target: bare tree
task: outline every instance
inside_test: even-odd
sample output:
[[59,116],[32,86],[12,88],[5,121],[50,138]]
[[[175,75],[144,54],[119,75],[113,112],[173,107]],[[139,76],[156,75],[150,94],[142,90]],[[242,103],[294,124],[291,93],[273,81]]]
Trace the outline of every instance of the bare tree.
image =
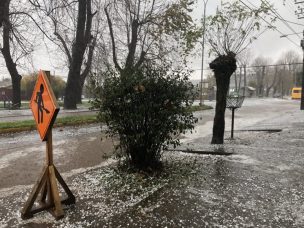
[[[239,90],[240,88],[241,82],[241,78],[243,75],[243,96],[245,96],[245,93],[247,85],[247,66],[251,63],[253,55],[250,49],[246,49],[237,55],[237,59],[238,65],[239,65],[241,69],[240,68],[240,73]],[[243,68],[243,73],[242,71]]]
[[[188,0],[177,0],[170,3],[163,0],[155,0],[151,1],[147,0],[126,0],[122,1],[108,1],[104,9],[107,18],[109,33],[109,37],[111,41],[112,49],[112,59],[115,67],[123,77],[133,72],[141,66],[148,59],[159,63],[168,62],[168,57],[171,54],[180,50],[187,54],[188,50],[193,48],[194,40],[198,38],[199,34],[189,14],[192,2]],[[178,57],[176,61],[179,59],[185,59]],[[174,59],[169,59],[172,63]]]
[[[269,72],[266,76],[266,83],[265,87],[266,89],[265,93],[266,97],[269,97],[270,93],[270,90],[273,89],[278,79],[278,67],[276,66],[273,68],[269,68],[271,69],[267,72]],[[273,94],[274,96],[274,93]]]
[[301,59],[300,55],[296,52],[292,50],[290,50],[283,53],[282,54],[279,61],[284,64],[287,64],[286,69],[288,70],[288,74],[284,77],[288,77],[286,79],[288,82],[288,84],[286,84],[287,90],[294,86],[300,84],[296,76],[296,72],[301,71],[301,67],[298,63],[302,62]]
[[265,88],[270,84],[269,81],[270,81],[269,72],[269,68],[267,67],[265,67],[271,63],[271,60],[262,56],[258,56],[260,57],[255,58],[253,62],[254,67],[255,66],[254,70],[256,79],[256,86],[257,84],[256,92],[256,96],[263,97],[264,95]]
[[[77,109],[77,104],[81,99],[82,89],[86,78],[90,71],[93,59],[94,50],[99,32],[98,21],[94,25],[93,20],[94,16],[99,12],[98,8],[100,4],[100,1],[86,0],[66,0],[53,1],[31,0],[33,6],[36,7],[37,12],[40,16],[40,24],[51,30],[53,34],[48,33],[46,28],[44,33],[50,40],[54,42],[65,55],[68,68],[68,76],[64,102],[64,108],[69,109]],[[100,16],[98,19],[101,20]]]
[[1,36],[2,40],[2,46],[0,43],[0,48],[6,64],[7,69],[11,77],[13,90],[13,96],[12,98],[13,108],[19,108],[21,104],[21,76],[18,71],[17,67],[21,67],[24,60],[31,61],[29,57],[33,50],[33,45],[34,41],[35,33],[32,27],[32,18],[30,9],[24,5],[20,8],[21,2],[19,1],[13,1],[7,0],[3,2],[2,1],[0,7],[0,11],[2,11],[1,18],[1,24],[3,27]]
[[211,48],[211,52],[215,54],[216,58],[209,65],[214,72],[217,86],[216,103],[216,113],[214,119],[212,144],[222,144],[224,139],[225,120],[226,98],[229,86],[231,76],[236,69],[236,56],[250,45],[252,41],[258,38],[260,34],[264,32],[267,27],[260,32],[262,27],[264,27],[262,22],[261,17],[266,17],[269,7],[263,4],[258,9],[251,9],[249,6],[245,5],[243,1],[226,1],[222,3],[221,7],[217,9],[216,13],[208,18],[207,23],[206,35],[208,44]]

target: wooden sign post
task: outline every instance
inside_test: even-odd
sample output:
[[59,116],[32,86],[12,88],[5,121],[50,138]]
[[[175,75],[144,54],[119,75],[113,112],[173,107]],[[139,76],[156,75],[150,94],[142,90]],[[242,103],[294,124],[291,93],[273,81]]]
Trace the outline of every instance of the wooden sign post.
[[[64,214],[62,207],[62,203],[67,205],[75,203],[75,197],[67,185],[54,165],[53,160],[52,130],[53,124],[59,111],[59,107],[53,92],[46,74],[40,70],[37,80],[30,103],[30,107],[33,113],[37,128],[42,141],[46,141],[46,162],[41,174],[21,212],[22,219],[27,219],[33,217],[34,214],[42,211],[47,210],[57,219],[63,218]],[[61,200],[57,183],[57,180],[62,187],[68,198]],[[39,206],[33,206],[37,199]]]

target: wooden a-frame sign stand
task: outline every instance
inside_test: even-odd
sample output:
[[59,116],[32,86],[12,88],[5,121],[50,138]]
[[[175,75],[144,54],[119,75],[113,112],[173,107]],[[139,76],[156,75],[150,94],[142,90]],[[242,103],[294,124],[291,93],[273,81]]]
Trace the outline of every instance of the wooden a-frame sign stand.
[[[48,134],[48,138],[46,144],[46,163],[39,178],[21,212],[22,219],[27,219],[33,217],[33,215],[44,210],[48,210],[57,220],[64,217],[64,213],[61,204],[69,205],[75,203],[75,197],[61,176],[56,168],[53,163],[52,146],[52,130]],[[58,187],[56,178],[66,193],[67,194],[67,198],[63,200],[60,199]],[[37,198],[40,205],[41,206],[33,208],[33,205]]]
[[[21,212],[22,219],[27,219],[33,217],[33,215],[44,210],[48,210],[57,220],[64,217],[64,213],[62,208],[62,204],[69,205],[75,203],[75,197],[63,179],[54,165],[53,160],[52,130],[52,126],[59,111],[59,107],[56,100],[45,73],[46,72],[40,71],[31,101],[31,108],[42,140],[46,142],[46,162],[41,174],[32,191]],[[35,99],[36,88],[41,88],[41,84],[44,89],[40,90],[41,94],[41,100],[43,96],[42,108],[47,110],[44,120],[48,123],[44,126],[39,124],[43,121],[37,121],[37,116],[36,109],[41,112],[41,108],[34,105],[39,103]],[[61,200],[60,198],[57,180],[67,195],[67,199]],[[34,204],[37,199],[39,206],[34,207]]]

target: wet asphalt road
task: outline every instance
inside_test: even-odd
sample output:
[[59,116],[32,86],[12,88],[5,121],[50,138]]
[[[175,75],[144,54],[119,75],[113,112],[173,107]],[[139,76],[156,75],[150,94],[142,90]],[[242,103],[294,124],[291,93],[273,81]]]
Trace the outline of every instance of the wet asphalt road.
[[[66,216],[63,220],[55,222],[51,216],[43,214],[30,221],[22,221],[19,217],[20,202],[24,201],[31,186],[28,182],[35,177],[34,171],[26,183],[21,181],[30,167],[40,170],[36,156],[44,147],[37,148],[39,141],[34,132],[0,138],[0,181],[0,227],[131,227],[304,227],[304,155],[304,112],[300,111],[298,101],[271,99],[258,100],[252,99],[245,102],[244,107],[236,112],[235,127],[235,139],[230,141],[230,111],[227,110],[225,145],[219,149],[234,154],[230,156],[215,156],[176,152],[166,152],[163,157],[170,174],[157,178],[146,179],[136,175],[126,175],[118,174],[110,167],[98,167],[72,173],[76,168],[94,166],[101,163],[102,152],[92,159],[85,146],[81,149],[75,149],[86,144],[95,148],[99,130],[96,125],[83,129],[75,128],[58,130],[54,135],[54,148],[60,148],[56,160],[62,171],[68,178],[68,182],[77,199],[77,205],[66,210]],[[179,149],[186,150],[214,150],[219,148],[210,145],[213,110],[196,114],[201,120],[193,134],[186,134]],[[16,170],[10,178],[4,175]],[[13,149],[20,142],[22,149]],[[43,153],[38,158],[43,162]],[[80,161],[87,159],[85,165]],[[68,167],[74,163],[79,165]],[[33,163],[32,160],[37,160],[37,164]]]
[[[113,144],[111,140],[105,140],[105,135],[101,131],[100,126],[95,124],[84,126],[57,128],[53,129],[53,146],[54,162],[59,169],[63,172],[67,172],[75,169],[91,167],[99,164],[107,158],[107,155],[111,155],[113,150]],[[35,182],[36,179],[45,162],[46,152],[46,143],[41,141],[37,131],[33,131],[13,134],[3,135],[0,136],[0,189],[11,187],[18,185],[27,185]]]

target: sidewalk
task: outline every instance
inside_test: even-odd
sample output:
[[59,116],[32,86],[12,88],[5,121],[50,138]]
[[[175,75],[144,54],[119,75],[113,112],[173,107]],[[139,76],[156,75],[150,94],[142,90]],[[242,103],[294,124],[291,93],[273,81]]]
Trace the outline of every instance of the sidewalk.
[[[146,177],[140,174],[121,173],[115,167],[115,161],[110,159],[95,168],[79,169],[63,175],[72,191],[76,196],[76,205],[66,208],[63,220],[55,221],[49,213],[45,212],[36,215],[31,220],[22,221],[19,212],[29,193],[32,186],[16,186],[12,188],[0,190],[0,227],[289,227],[304,227],[304,132],[304,124],[303,111],[294,111],[273,119],[256,123],[249,127],[235,131],[235,140],[229,140],[230,132],[226,132],[225,145],[220,150],[234,153],[230,156],[201,155],[192,153],[174,152],[165,152],[164,156],[166,171],[159,177]],[[189,138],[177,149],[214,150],[220,148],[210,145],[211,135],[201,137]]]

